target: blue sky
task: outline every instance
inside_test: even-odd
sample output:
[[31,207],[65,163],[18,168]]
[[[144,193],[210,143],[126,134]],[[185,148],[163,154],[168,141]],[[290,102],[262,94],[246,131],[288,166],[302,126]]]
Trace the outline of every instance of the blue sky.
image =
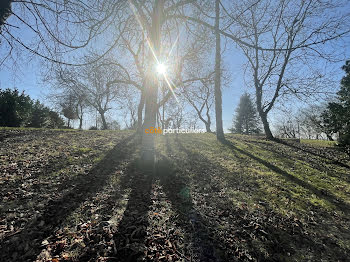
[[[23,90],[33,98],[38,99],[49,106],[49,102],[45,99],[48,92],[47,87],[43,84],[39,74],[40,64],[37,60],[34,60],[27,64],[22,64],[20,69],[14,73],[11,69],[2,68],[0,72],[0,87],[3,89],[16,87],[20,90]],[[225,61],[227,65],[226,67],[231,77],[232,82],[228,86],[223,88],[223,121],[225,130],[231,127],[234,111],[239,101],[240,95],[245,91],[253,91],[248,89],[244,86],[243,77],[243,72],[242,68],[243,62],[243,58],[239,55],[234,56],[231,52],[227,53]],[[236,63],[239,58],[240,63]]]
[[[49,94],[48,86],[43,83],[40,75],[41,67],[41,60],[38,58],[29,59],[29,54],[25,50],[18,61],[18,65],[7,68],[5,67],[0,68],[0,88],[17,88],[24,91],[34,99],[38,99],[46,105],[50,106],[50,102],[47,100],[46,95]],[[232,121],[233,115],[241,94],[246,91],[252,91],[254,90],[249,90],[245,87],[243,79],[243,68],[244,58],[239,50],[233,48],[224,52],[224,66],[230,76],[231,81],[228,86],[223,87],[223,122],[225,131],[232,126]],[[215,126],[215,117],[212,122]],[[87,128],[90,124],[88,122],[86,126]],[[24,31],[24,36],[28,35]],[[93,119],[88,121],[94,121]]]
[[[46,105],[50,105],[49,101],[45,98],[48,93],[48,87],[42,82],[40,74],[41,64],[39,59],[30,59],[27,52],[23,51],[16,66],[11,68],[1,67],[0,70],[0,88],[11,88],[16,87],[20,90],[23,90],[33,98],[38,99]],[[247,91],[252,94],[254,94],[254,90],[246,88],[244,81],[244,64],[246,60],[240,50],[237,50],[231,42],[229,42],[229,48],[224,55],[224,67],[227,69],[227,73],[230,77],[231,81],[228,86],[223,87],[223,122],[225,131],[232,126],[232,120],[235,109],[238,104],[241,94]],[[340,68],[343,62],[333,65],[337,68],[339,68],[339,74],[334,77],[339,80],[343,74]],[[30,37],[28,30],[21,30],[21,37],[25,39]],[[346,50],[347,57],[350,57],[349,50]],[[215,124],[215,119],[212,120],[213,124]],[[272,119],[275,116],[271,115]]]

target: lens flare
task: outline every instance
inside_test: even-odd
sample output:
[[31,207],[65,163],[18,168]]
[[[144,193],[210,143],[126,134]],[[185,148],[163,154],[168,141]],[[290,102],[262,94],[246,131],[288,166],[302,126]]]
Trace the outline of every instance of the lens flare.
[[166,72],[166,66],[164,64],[160,63],[159,63],[156,68],[157,73],[164,75]]

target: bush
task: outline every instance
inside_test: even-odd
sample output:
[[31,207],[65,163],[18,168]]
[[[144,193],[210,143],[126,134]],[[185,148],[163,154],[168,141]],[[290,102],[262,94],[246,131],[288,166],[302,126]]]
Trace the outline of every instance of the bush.
[[62,128],[64,124],[63,120],[58,114],[42,104],[38,100],[36,101],[32,100],[29,96],[24,94],[24,92],[20,93],[17,89],[11,90],[10,88],[5,90],[0,90],[0,126],[16,127],[20,127],[51,128]]
[[24,92],[20,93],[17,88],[13,90],[9,89],[4,90],[0,90],[0,126],[18,127],[22,126],[28,119],[30,117],[32,105],[32,101],[29,96],[25,95]]

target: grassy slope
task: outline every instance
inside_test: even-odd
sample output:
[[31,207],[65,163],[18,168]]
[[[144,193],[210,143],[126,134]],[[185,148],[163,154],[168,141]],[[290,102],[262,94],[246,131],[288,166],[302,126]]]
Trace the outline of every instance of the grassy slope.
[[[232,210],[240,208],[251,214],[251,221],[257,228],[261,227],[270,234],[280,232],[276,239],[270,236],[266,239],[257,237],[249,243],[249,247],[262,252],[253,252],[256,257],[272,258],[279,260],[288,260],[288,254],[292,254],[291,260],[322,259],[335,261],[350,250],[350,237],[348,216],[350,201],[349,170],[349,162],[342,166],[337,165],[326,156],[310,151],[308,147],[298,148],[269,141],[241,136],[229,136],[229,144],[223,145],[218,143],[213,135],[206,134],[201,136],[180,136],[178,141],[173,137],[162,138],[163,149],[172,148],[173,159],[178,159],[179,166],[186,168],[181,172],[187,172],[192,179],[193,191],[204,191],[208,188],[206,202],[211,202],[212,208],[219,206],[218,202]],[[279,245],[282,250],[274,250],[269,246],[269,241]],[[198,190],[200,179],[205,181]],[[341,154],[334,157],[346,157]],[[221,223],[217,226],[225,228]],[[289,221],[284,225],[283,220]],[[299,238],[306,238],[302,242]],[[230,223],[234,223],[234,217]],[[229,231],[230,226],[225,227]],[[220,241],[226,241],[223,237]],[[214,183],[216,188],[212,189]]]
[[301,139],[301,143],[313,146],[326,147],[333,147],[338,143],[335,141],[321,140],[309,139]]
[[0,152],[1,177],[0,242],[3,252],[0,256],[8,261],[17,261],[35,257],[40,261],[48,261],[54,257],[68,261],[85,261],[89,258],[105,257],[105,261],[113,261],[116,253],[119,261],[134,260],[138,255],[150,261],[157,259],[183,261],[194,259],[218,261],[305,261],[310,260],[345,261],[350,250],[349,210],[350,200],[349,161],[345,160],[346,156],[329,149],[301,144],[281,144],[260,139],[241,136],[229,136],[226,144],[217,143],[213,134],[189,135],[161,135],[157,137],[157,172],[153,178],[144,178],[135,163],[140,142],[136,139],[127,139],[131,132],[74,132],[27,130],[17,130],[13,133],[6,133]]

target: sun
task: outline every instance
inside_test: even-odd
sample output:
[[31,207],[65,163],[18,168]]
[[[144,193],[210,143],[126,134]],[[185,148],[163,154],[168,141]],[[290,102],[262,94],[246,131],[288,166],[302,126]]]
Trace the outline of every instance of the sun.
[[166,73],[166,69],[167,69],[165,65],[161,63],[158,63],[156,67],[156,69],[157,73],[161,74],[165,74]]

